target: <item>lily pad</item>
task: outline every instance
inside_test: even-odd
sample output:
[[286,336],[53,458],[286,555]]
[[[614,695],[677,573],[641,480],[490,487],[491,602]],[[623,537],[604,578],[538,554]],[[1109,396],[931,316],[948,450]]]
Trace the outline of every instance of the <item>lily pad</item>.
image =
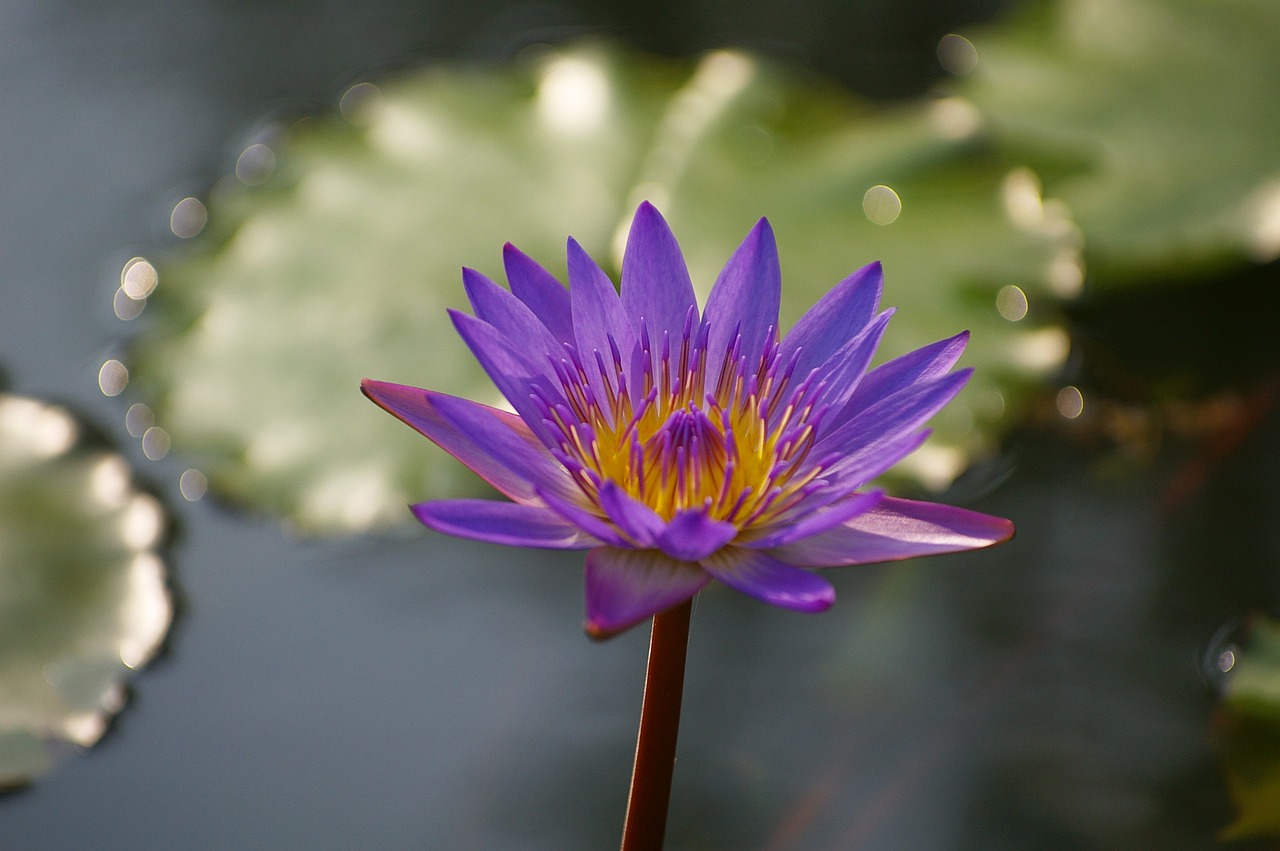
[[125,703],[124,683],[130,672],[145,664],[156,652],[172,620],[172,603],[165,585],[164,567],[154,548],[163,532],[164,516],[157,500],[133,488],[125,459],[80,440],[81,428],[66,410],[31,399],[0,394],[0,787],[24,784],[48,767],[59,743],[90,747],[104,734],[110,719]]
[[[616,269],[621,240],[637,201],[648,197],[668,214],[704,295],[723,262],[757,217],[767,214],[778,232],[784,267],[784,325],[852,269],[877,258],[886,262],[886,303],[900,305],[885,350],[903,351],[970,327],[975,332],[969,360],[983,371],[940,426],[944,439],[920,455],[930,479],[943,483],[962,468],[968,451],[985,446],[1002,414],[1016,405],[1019,383],[1059,365],[1066,349],[1064,332],[1052,326],[1051,283],[1079,285],[1076,233],[1052,204],[1043,204],[1031,177],[982,144],[970,108],[950,101],[898,112],[871,108],[836,88],[737,53],[712,53],[693,66],[586,47],[540,55],[506,71],[432,69],[348,91],[339,112],[265,135],[242,155],[235,173],[209,192],[205,230],[182,249],[154,260],[155,282],[117,293],[118,315],[144,317],[128,357],[132,391],[148,404],[177,450],[196,460],[217,493],[313,530],[356,530],[404,522],[407,502],[474,490],[474,478],[421,439],[369,408],[354,388],[364,376],[430,387],[496,403],[497,394],[456,338],[444,308],[465,306],[458,269],[465,264],[501,280],[500,245],[509,240],[563,277],[566,234]],[[190,237],[205,220],[175,209],[174,232]]]
[[1280,136],[1280,110],[1275,97],[1275,81],[1280,78],[1280,6],[1270,0],[1060,0],[1029,4],[1016,18],[972,35],[980,60],[960,91],[990,116],[1000,141],[1014,146],[1043,173],[1049,189],[1066,201],[1087,237],[1088,261],[1100,284],[1147,279],[1251,259],[1267,262],[1280,255],[1280,166],[1275,145]]

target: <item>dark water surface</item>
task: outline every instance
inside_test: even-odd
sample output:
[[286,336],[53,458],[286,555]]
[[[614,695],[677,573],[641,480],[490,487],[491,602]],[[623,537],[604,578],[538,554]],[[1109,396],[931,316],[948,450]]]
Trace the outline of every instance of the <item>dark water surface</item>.
[[[250,125],[272,112],[328,106],[351,81],[382,69],[437,59],[499,60],[535,40],[591,31],[671,54],[737,42],[809,63],[873,96],[911,95],[928,84],[937,36],[990,8],[890,3],[566,3],[44,2],[17,0],[0,8],[0,293],[0,367],[11,391],[69,405],[116,440],[176,513],[177,533],[167,554],[182,607],[166,655],[133,680],[132,702],[97,749],[65,759],[28,789],[0,799],[0,849],[463,848],[591,849],[617,843],[637,717],[646,640],[640,629],[600,646],[582,637],[580,556],[512,551],[420,534],[336,543],[293,542],[273,522],[229,514],[208,499],[188,505],[176,493],[180,458],[148,463],[123,431],[123,402],[100,396],[95,374],[122,334],[108,302],[122,261],[162,240],[171,204],[227,172]],[[1231,814],[1210,746],[1215,636],[1280,598],[1274,565],[1280,556],[1280,420],[1263,399],[1259,416],[1227,453],[1166,441],[1149,457],[1132,457],[1050,417],[1011,436],[1004,456],[958,483],[952,500],[1016,519],[1018,539],[991,552],[833,574],[841,602],[815,619],[757,605],[729,592],[705,594],[695,613],[669,848],[1206,848]],[[1123,306],[1077,317],[1094,347],[1114,346]],[[1276,305],[1256,283],[1263,311]]]

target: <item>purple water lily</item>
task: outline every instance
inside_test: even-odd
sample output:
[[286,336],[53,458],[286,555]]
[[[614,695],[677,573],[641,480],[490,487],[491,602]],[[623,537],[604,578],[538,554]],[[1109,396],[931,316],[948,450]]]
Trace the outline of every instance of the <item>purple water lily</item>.
[[451,312],[458,332],[517,413],[427,390],[365,379],[361,388],[375,403],[431,439],[511,500],[450,499],[412,506],[419,521],[440,532],[504,545],[586,550],[586,631],[595,638],[614,634],[692,597],[713,579],[767,603],[801,611],[825,611],[836,597],[828,580],[806,568],[854,565],[985,547],[1011,537],[1014,526],[1004,519],[945,505],[894,498],[866,485],[924,442],[923,424],[959,391],[972,370],[951,371],[967,340],[966,332],[868,369],[892,310],[877,311],[883,281],[879,263],[861,268],[828,292],[785,337],[779,337],[780,268],[772,229],[762,218],[731,257],[715,283],[701,316],[680,247],[658,210],[646,202],[635,213],[624,256],[620,292],[575,240],[568,243],[569,289],[509,243],[503,251],[510,292],[469,268],[462,277],[475,316]]

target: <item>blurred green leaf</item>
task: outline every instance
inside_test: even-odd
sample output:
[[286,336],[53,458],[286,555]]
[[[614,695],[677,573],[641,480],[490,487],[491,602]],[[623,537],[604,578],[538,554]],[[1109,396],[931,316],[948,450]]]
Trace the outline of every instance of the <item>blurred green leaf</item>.
[[1220,721],[1223,757],[1230,791],[1237,810],[1237,818],[1222,834],[1224,840],[1266,836],[1280,837],[1280,623],[1262,619],[1252,626],[1246,647],[1234,654]]
[[[886,262],[886,304],[900,306],[885,347],[897,353],[971,327],[974,334],[968,361],[980,365],[979,377],[938,424],[941,438],[920,454],[919,474],[942,484],[963,467],[968,452],[986,446],[993,426],[1017,402],[1020,383],[1060,364],[1067,346],[1045,293],[1053,280],[1079,283],[1073,226],[1040,200],[1034,180],[974,139],[972,116],[949,103],[899,111],[872,110],[832,87],[733,53],[711,53],[694,67],[584,48],[541,56],[511,71],[430,70],[348,92],[340,116],[303,121],[264,143],[274,152],[275,174],[226,179],[209,194],[209,227],[188,249],[158,261],[159,283],[130,356],[134,390],[153,408],[177,450],[194,457],[222,496],[285,516],[306,529],[360,529],[403,522],[408,502],[474,490],[473,476],[360,398],[355,385],[364,376],[434,388],[491,402],[499,397],[453,333],[444,308],[465,306],[458,270],[464,263],[501,280],[500,243],[510,240],[562,276],[564,238],[570,234],[615,270],[631,212],[643,197],[658,203],[672,222],[703,296],[726,258],[758,217],[768,215],[778,233],[784,268],[784,326],[847,273],[876,258]],[[1004,317],[995,299],[1005,287]]]
[[24,783],[46,768],[50,760],[48,742],[60,740],[90,747],[104,732],[110,717],[123,707],[125,674],[149,660],[166,634],[173,613],[161,561],[152,549],[163,532],[164,514],[155,498],[135,491],[124,459],[79,441],[79,425],[65,410],[29,399],[0,394],[0,787]]
[[959,90],[989,116],[1001,144],[1009,144],[1044,176],[1048,190],[1065,200],[1085,234],[1090,271],[1101,285],[1218,266],[1250,259],[1267,262],[1280,254],[1280,162],[1275,155],[1280,123],[1275,87],[1280,75],[1280,5],[1270,0],[1062,0],[1027,4],[1017,17],[972,35],[981,61]]

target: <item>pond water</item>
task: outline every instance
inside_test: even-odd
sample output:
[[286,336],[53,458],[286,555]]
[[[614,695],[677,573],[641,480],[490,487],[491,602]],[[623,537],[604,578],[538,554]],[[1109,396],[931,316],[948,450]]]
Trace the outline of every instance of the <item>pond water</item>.
[[[501,60],[531,41],[587,32],[678,55],[731,41],[803,61],[875,97],[914,95],[930,83],[938,36],[993,11],[990,4],[807,3],[799,14],[784,3],[373,3],[116,0],[96,4],[17,1],[0,10],[0,83],[7,109],[0,130],[1,367],[8,391],[65,405],[125,456],[173,517],[165,550],[178,613],[160,658],[130,678],[127,704],[96,748],[65,748],[48,772],[0,799],[0,847],[19,849],[456,848],[593,849],[618,841],[646,657],[643,629],[597,645],[581,635],[581,555],[504,550],[415,531],[334,541],[296,540],[273,521],[182,498],[179,453],[151,462],[125,429],[125,402],[99,393],[98,365],[118,351],[122,331],[109,301],[121,265],[159,240],[174,202],[226,172],[251,125],[274,112],[326,107],[357,77],[436,59]],[[1018,538],[995,550],[831,574],[840,600],[829,613],[809,618],[763,606],[721,589],[696,603],[668,848],[1207,848],[1233,815],[1212,742],[1220,660],[1253,616],[1280,604],[1280,428],[1266,318],[1277,315],[1273,267],[1232,279],[1233,301],[1206,284],[1155,304],[1147,294],[1081,304],[1070,319],[1085,362],[1072,362],[1088,416],[1064,419],[1050,390],[995,457],[964,475],[943,499],[1015,519]],[[1193,414],[1213,421],[1189,434],[1156,434],[1136,396],[1178,369],[1217,376]]]

